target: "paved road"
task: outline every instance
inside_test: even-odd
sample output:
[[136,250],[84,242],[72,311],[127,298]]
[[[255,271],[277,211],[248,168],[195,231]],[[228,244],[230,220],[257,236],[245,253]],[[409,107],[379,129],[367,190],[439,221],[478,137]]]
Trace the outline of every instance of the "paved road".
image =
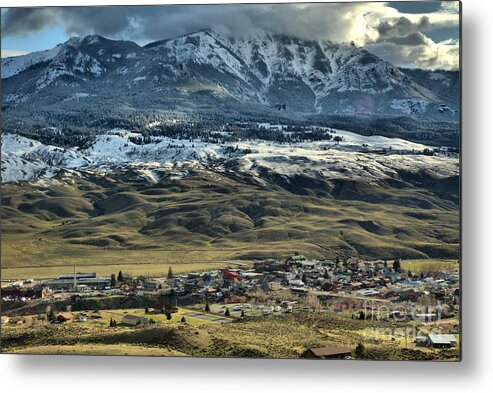
[[205,320],[210,322],[219,323],[227,323],[232,321],[231,319],[219,316],[194,312],[185,312],[187,313],[183,313],[183,315],[194,318]]
[[328,297],[344,299],[365,301],[371,303],[371,302],[380,303],[391,303],[391,301],[387,299],[376,298],[374,297],[369,297],[359,296],[351,294],[339,294],[330,292],[320,291],[311,290],[310,292],[318,296],[326,296]]

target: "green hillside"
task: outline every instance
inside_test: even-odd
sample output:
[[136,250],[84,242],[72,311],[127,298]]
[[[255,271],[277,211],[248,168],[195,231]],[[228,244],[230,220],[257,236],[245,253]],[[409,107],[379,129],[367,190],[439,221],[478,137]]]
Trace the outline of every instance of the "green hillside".
[[271,257],[284,258],[297,251],[309,257],[344,257],[357,255],[369,258],[457,258],[459,253],[458,177],[441,180],[403,173],[400,179],[373,182],[313,179],[298,175],[289,179],[265,176],[262,180],[210,170],[193,172],[181,178],[170,176],[158,183],[153,183],[128,173],[99,175],[87,173],[80,177],[60,178],[46,184],[5,184],[2,188],[2,268],[22,267],[138,263],[161,264],[215,262]]

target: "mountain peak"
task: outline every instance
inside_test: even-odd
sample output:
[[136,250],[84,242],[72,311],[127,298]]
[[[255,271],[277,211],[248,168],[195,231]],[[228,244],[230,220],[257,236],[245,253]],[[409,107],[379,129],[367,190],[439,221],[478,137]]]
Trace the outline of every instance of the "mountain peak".
[[[201,84],[201,91],[219,97],[270,108],[280,108],[291,113],[356,113],[421,114],[440,110],[439,104],[448,104],[452,101],[438,97],[426,84],[421,85],[393,65],[353,43],[340,44],[327,41],[305,40],[291,36],[260,31],[247,37],[209,29],[203,29],[178,37],[154,42],[142,47],[131,41],[116,41],[97,35],[71,38],[51,51],[27,55],[20,59],[2,59],[2,78],[9,78],[39,65],[23,79],[18,79],[11,93],[13,99],[24,92],[28,96],[46,87],[97,90],[101,84],[118,85],[127,89],[140,89],[147,94],[151,91],[167,91],[177,86]],[[119,86],[113,90],[118,95]],[[96,85],[90,84],[97,79]]]

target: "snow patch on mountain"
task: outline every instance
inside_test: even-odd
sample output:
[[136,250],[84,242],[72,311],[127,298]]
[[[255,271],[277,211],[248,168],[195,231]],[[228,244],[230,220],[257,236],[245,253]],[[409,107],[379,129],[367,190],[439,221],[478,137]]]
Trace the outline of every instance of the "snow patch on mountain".
[[39,63],[48,61],[53,59],[58,54],[62,47],[62,45],[58,45],[52,49],[43,51],[35,52],[28,54],[20,56],[4,58],[1,59],[1,78],[3,79],[11,77],[18,74],[23,71],[34,65]]
[[[17,79],[5,82],[5,95],[24,94],[28,103],[37,99],[37,93],[49,86],[54,86],[52,94],[56,95],[58,86],[63,93],[72,89],[94,90],[100,88],[97,79],[113,88],[106,90],[110,97],[121,97],[121,88],[149,87],[148,93],[176,88],[177,83],[182,91],[192,92],[185,98],[193,103],[203,93],[213,95],[223,101],[231,100],[273,107],[288,115],[299,113],[366,113],[395,114],[396,110],[406,114],[418,113],[442,119],[454,118],[454,112],[434,112],[435,105],[428,107],[423,102],[455,106],[441,95],[433,92],[426,83],[421,84],[388,62],[353,44],[337,44],[327,41],[310,41],[260,31],[246,39],[206,30],[179,37],[160,41],[141,47],[131,41],[117,41],[98,36],[75,37],[51,50],[8,59],[2,59],[2,79],[21,74]],[[35,63],[40,66],[23,76],[23,71]],[[445,76],[437,72],[428,77],[436,79]],[[17,98],[10,101],[20,107],[23,101]],[[137,100],[148,100],[147,95],[137,95]]]
[[[114,170],[123,166],[130,166],[139,171],[152,182],[159,181],[161,171],[169,171],[177,165],[193,165],[220,168],[229,163],[238,170],[258,177],[265,170],[285,176],[300,174],[313,177],[365,179],[369,180],[396,176],[399,170],[416,171],[431,171],[437,177],[445,177],[458,174],[458,159],[453,157],[417,155],[413,152],[424,150],[427,146],[402,140],[375,136],[367,137],[344,131],[336,131],[343,140],[335,140],[289,144],[283,144],[256,140],[239,143],[211,144],[198,139],[190,141],[160,137],[152,137],[144,140],[141,134],[117,129],[107,134],[98,136],[90,147],[82,150],[77,148],[65,149],[48,145],[13,134],[4,134],[2,138],[2,182],[27,181],[39,178],[50,178],[56,175],[62,170],[98,172]],[[384,149],[398,153],[390,155],[365,153],[363,147],[377,151]]]
[[394,109],[398,110],[407,115],[420,114],[424,113],[427,109],[430,102],[422,99],[414,98],[409,99],[394,99],[390,101],[390,106]]
[[429,79],[431,80],[435,80],[442,81],[442,84],[446,86],[448,86],[450,85],[450,81],[448,77],[442,73],[438,72],[432,72],[431,74],[430,72]]

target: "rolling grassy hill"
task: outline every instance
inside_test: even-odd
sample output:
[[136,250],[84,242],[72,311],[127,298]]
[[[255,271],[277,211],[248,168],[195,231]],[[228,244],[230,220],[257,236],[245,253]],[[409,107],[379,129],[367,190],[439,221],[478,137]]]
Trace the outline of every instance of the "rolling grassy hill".
[[297,251],[309,257],[345,257],[355,255],[370,258],[457,258],[459,253],[458,177],[435,180],[422,175],[402,173],[399,179],[368,181],[315,179],[297,175],[288,179],[266,173],[262,181],[232,172],[211,170],[192,171],[181,177],[169,175],[156,183],[120,172],[102,174],[84,173],[80,176],[59,176],[49,182],[9,183],[2,186],[2,269],[73,265],[146,264],[163,267],[156,270],[162,272],[171,264],[203,263],[271,257],[284,258]]

